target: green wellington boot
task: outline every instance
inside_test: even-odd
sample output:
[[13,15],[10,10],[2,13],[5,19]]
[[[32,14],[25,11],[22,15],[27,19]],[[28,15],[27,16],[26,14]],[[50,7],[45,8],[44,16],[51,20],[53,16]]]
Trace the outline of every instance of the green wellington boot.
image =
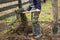
[[38,20],[40,12],[41,11],[37,10],[33,12],[32,12],[31,16],[32,26],[32,32],[34,36],[33,37],[37,39],[39,39],[41,35],[40,24],[39,25]]
[[57,23],[55,21],[53,24],[53,29],[52,27],[53,34],[57,34],[58,32]]

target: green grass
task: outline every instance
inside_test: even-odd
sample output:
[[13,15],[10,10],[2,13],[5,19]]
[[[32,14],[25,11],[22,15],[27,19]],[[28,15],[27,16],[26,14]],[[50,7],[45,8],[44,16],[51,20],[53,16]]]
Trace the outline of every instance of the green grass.
[[14,16],[10,16],[12,17],[9,17],[3,20],[0,20],[1,22],[6,23],[7,23],[8,26],[12,21],[16,19],[16,17]]
[[[39,21],[52,21],[53,19],[52,12],[52,8],[51,1],[48,0],[47,3],[43,4],[42,3],[42,8],[41,12],[39,16]],[[15,19],[15,17],[13,16],[11,17],[10,17],[6,19],[5,19],[2,21],[8,23]],[[31,14],[27,13],[26,15],[28,19],[28,21],[31,21]],[[24,7],[25,7],[25,6],[24,5]]]
[[49,21],[47,20],[52,20],[52,9],[51,11],[52,7],[51,2],[47,1],[49,2],[42,5],[42,9],[41,14],[39,20],[40,20],[47,21],[45,20]]

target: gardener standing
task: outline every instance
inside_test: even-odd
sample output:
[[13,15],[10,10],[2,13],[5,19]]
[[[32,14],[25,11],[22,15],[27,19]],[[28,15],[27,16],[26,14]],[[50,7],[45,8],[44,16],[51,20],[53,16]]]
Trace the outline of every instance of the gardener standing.
[[[31,36],[34,35],[36,37],[34,38],[39,38],[41,35],[40,28],[40,24],[39,26],[38,20],[41,9],[41,0],[29,0],[30,3],[29,6],[24,10],[28,11],[32,10],[33,12],[31,14],[32,28],[32,34],[30,34]],[[22,8],[21,0],[18,0],[19,6],[19,8]]]
[[32,10],[33,12],[31,14],[32,28],[32,31],[33,33],[29,35],[34,35],[36,37],[34,38],[39,38],[41,35],[40,28],[40,24],[39,26],[38,20],[41,9],[41,0],[29,0],[30,2],[30,3],[26,10],[28,11]]

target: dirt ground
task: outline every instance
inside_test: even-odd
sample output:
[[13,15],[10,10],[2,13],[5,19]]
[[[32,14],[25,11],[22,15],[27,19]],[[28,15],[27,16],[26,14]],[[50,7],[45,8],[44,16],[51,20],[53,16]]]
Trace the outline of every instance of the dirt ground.
[[[51,29],[52,31],[52,22],[48,23],[50,22],[43,23],[45,22],[40,22],[40,25],[44,27],[41,27],[41,32],[42,30],[41,34],[42,33],[41,37],[39,39],[35,39],[34,36],[30,36],[28,35],[29,33],[30,32],[31,32],[31,26],[30,25],[28,29],[28,27],[27,28],[26,27],[24,31],[20,31],[20,34],[17,34],[16,30],[15,32],[11,32],[13,31],[7,33],[2,36],[0,36],[0,40],[60,40],[60,37],[55,37],[57,36],[51,37],[51,35],[48,35],[52,33]],[[14,26],[17,27],[16,25],[18,24],[14,23]],[[59,23],[58,25],[59,27],[58,28],[60,29]],[[30,30],[29,32],[28,30],[29,29]],[[23,25],[18,25],[21,26]],[[60,33],[59,31],[58,34]],[[5,23],[4,27],[5,25],[6,25]],[[22,27],[21,29],[23,29]],[[7,27],[5,27],[5,28],[6,28]]]

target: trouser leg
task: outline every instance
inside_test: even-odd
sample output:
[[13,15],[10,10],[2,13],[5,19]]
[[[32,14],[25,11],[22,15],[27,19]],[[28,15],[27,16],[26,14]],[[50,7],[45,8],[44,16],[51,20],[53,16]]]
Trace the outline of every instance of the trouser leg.
[[37,24],[33,24],[32,26],[34,35],[40,35],[40,26],[37,22]]
[[32,30],[34,34],[35,35],[39,35],[40,33],[40,25],[38,23],[39,14],[40,12],[39,13],[33,12],[31,14],[32,26]]

